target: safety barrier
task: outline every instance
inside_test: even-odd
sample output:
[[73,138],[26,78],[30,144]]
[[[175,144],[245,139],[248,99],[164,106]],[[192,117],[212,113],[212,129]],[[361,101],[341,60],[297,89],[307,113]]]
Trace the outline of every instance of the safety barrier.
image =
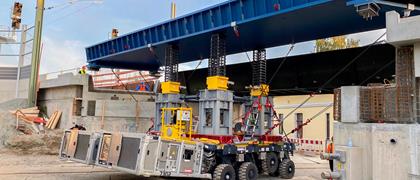
[[325,145],[322,140],[301,139],[295,138],[289,138],[289,141],[294,143],[296,148],[296,151],[301,152],[312,152],[318,154],[324,152],[325,148]]

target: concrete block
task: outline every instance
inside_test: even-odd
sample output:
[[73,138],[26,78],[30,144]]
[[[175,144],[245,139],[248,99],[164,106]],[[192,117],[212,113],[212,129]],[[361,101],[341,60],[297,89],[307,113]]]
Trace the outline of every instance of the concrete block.
[[363,173],[363,177],[367,179],[372,176],[372,159],[369,157],[372,157],[372,149],[368,147],[370,147],[372,143],[372,124],[360,123],[356,124],[344,123],[334,122],[334,142],[335,146],[348,146],[350,140],[352,145],[353,146],[362,148],[362,156],[364,157],[362,160],[362,166],[364,170]]
[[139,102],[138,108],[136,111],[136,102],[134,101],[111,100],[110,100],[96,100],[95,116],[102,116],[102,108],[104,108],[105,109],[104,116],[109,117],[136,117],[136,113],[139,117],[151,118],[149,117],[154,117],[155,104],[152,102]]
[[420,173],[420,143],[420,125],[416,124],[389,124],[363,123],[353,124],[336,122],[334,125],[334,141],[337,146],[348,146],[350,139],[353,146],[362,147],[363,161],[363,175],[363,179],[367,179],[394,180],[392,179],[410,180],[418,178]]
[[82,86],[77,86],[71,85],[73,86],[59,87],[55,87],[46,89],[42,89],[39,91],[39,95],[38,100],[44,101],[47,100],[58,100],[69,99],[80,98],[81,96]]
[[360,120],[360,86],[344,86],[342,87],[341,88],[341,122],[346,123],[358,123]]
[[73,85],[82,85],[87,84],[88,76],[86,75],[74,75],[71,73],[65,73],[67,74],[60,75],[56,78],[55,79],[51,79],[45,80],[40,82],[40,89],[56,87],[70,86]]
[[372,162],[374,166],[372,170],[372,174],[375,179],[388,180],[400,179],[401,180],[407,179],[409,170],[410,162],[409,154],[410,148],[408,137],[406,132],[409,128],[403,127],[407,125],[401,125],[395,124],[391,125],[387,124],[382,126],[375,124],[372,129],[372,146],[371,144],[372,152]]
[[[361,147],[338,146],[335,146],[335,153],[339,153],[341,157],[340,160],[336,160],[334,162],[334,171],[338,172],[342,174],[343,180],[362,180],[363,178],[363,172],[364,170],[362,164],[362,159],[364,159]],[[341,160],[344,160],[344,162],[342,161]]]
[[410,45],[420,41],[420,31],[417,30],[420,26],[420,16],[414,16],[405,18],[401,18],[399,13],[395,11],[391,11],[386,13],[386,20],[387,38],[387,42],[392,44],[396,46],[399,46]]

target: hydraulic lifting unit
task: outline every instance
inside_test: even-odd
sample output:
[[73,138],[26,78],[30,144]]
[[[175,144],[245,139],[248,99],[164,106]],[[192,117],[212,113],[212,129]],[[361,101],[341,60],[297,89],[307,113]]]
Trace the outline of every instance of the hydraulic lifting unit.
[[294,177],[294,165],[289,156],[292,146],[282,140],[282,136],[273,136],[263,130],[272,126],[273,117],[273,110],[268,95],[269,87],[266,83],[266,66],[265,49],[254,50],[253,71],[253,82],[249,99],[245,104],[245,111],[239,131],[233,131],[233,106],[234,96],[232,91],[228,90],[229,79],[226,75],[226,65],[225,40],[223,34],[213,34],[211,38],[209,66],[209,75],[207,79],[207,88],[200,91],[198,95],[199,106],[198,123],[193,122],[192,108],[186,106],[183,96],[180,92],[181,85],[177,80],[179,50],[176,44],[168,45],[165,52],[165,80],[162,84],[162,92],[157,95],[156,106],[156,114],[154,122],[154,133],[89,132],[81,131],[65,131],[60,152],[60,158],[110,168],[142,176],[187,177],[223,179],[256,179],[261,174],[290,178]]

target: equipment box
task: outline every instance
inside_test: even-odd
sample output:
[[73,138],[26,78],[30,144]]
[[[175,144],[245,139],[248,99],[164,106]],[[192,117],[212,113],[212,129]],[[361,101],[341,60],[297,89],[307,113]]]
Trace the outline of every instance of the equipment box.
[[98,149],[99,141],[99,134],[85,131],[73,130],[69,131],[65,131],[61,145],[59,155],[61,159],[69,159],[78,162],[86,164],[94,164],[96,157]]
[[103,132],[100,136],[99,150],[97,155],[96,164],[103,167],[113,167],[111,168],[134,174],[137,174],[138,162],[140,162],[140,158],[139,154],[141,153],[141,145],[146,134],[140,133],[117,133]]

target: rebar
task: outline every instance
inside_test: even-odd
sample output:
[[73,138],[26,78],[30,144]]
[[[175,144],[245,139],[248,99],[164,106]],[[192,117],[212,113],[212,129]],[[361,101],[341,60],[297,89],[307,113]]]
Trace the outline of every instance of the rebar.
[[266,84],[266,50],[264,49],[253,50],[252,70],[252,83],[253,85],[257,85]]
[[211,37],[210,57],[209,59],[208,72],[209,76],[226,76],[226,52],[225,41],[223,36],[219,34],[213,34]]
[[179,54],[179,50],[177,46],[173,45],[168,45],[165,50],[165,81],[178,81],[178,72]]

